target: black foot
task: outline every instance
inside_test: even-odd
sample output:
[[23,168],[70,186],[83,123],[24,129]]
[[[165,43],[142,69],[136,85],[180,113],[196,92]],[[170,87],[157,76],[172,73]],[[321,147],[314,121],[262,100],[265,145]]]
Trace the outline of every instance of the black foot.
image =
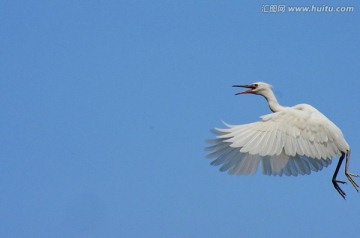
[[343,198],[345,199],[346,193],[342,190],[338,184],[339,183],[345,184],[347,183],[343,181],[333,180],[332,180],[334,187]]

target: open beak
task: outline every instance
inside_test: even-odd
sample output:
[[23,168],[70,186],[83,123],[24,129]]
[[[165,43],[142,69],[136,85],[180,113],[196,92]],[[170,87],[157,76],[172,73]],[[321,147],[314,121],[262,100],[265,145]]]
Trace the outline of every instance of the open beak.
[[234,94],[237,95],[244,94],[248,94],[253,93],[253,91],[256,87],[253,85],[233,85],[233,87],[237,87],[248,88],[250,89],[242,92],[241,92]]

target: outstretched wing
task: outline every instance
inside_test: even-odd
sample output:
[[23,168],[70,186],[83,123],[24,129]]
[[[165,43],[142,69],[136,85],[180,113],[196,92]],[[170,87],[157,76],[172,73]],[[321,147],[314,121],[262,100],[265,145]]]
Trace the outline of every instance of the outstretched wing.
[[212,152],[206,156],[213,159],[211,165],[221,165],[220,171],[227,171],[231,174],[243,175],[256,173],[258,167],[261,163],[262,172],[267,175],[289,175],[308,174],[312,171],[318,171],[327,166],[331,163],[331,158],[344,152],[349,148],[340,130],[320,112],[308,105],[303,105],[293,108],[287,108],[283,111],[270,114],[263,116],[261,121],[253,123],[234,126],[229,124],[227,129],[214,129],[213,132],[217,135],[216,139],[209,140],[213,145],[206,148]]

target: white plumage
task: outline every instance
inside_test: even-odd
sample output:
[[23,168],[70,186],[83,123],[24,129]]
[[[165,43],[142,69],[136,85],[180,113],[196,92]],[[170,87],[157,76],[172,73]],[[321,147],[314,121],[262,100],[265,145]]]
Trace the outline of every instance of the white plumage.
[[217,135],[216,139],[207,140],[213,145],[206,148],[212,152],[206,156],[213,159],[211,165],[220,165],[220,171],[228,171],[229,174],[242,175],[255,174],[260,164],[263,174],[270,175],[290,175],[294,176],[308,174],[312,171],[316,172],[329,165],[336,155],[341,156],[337,167],[333,177],[333,184],[341,196],[345,198],[345,194],[338,185],[338,182],[345,183],[336,179],[337,173],[346,154],[346,164],[345,173],[349,180],[358,191],[358,186],[352,178],[352,176],[358,176],[347,172],[350,150],[350,148],[343,135],[340,129],[325,116],[312,106],[305,104],[300,104],[293,107],[284,107],[279,105],[271,89],[271,85],[260,82],[248,85],[235,85],[235,87],[244,87],[250,89],[246,91],[238,94],[257,94],[263,96],[268,101],[269,106],[273,113],[261,117],[261,121],[253,123],[241,125],[225,125],[229,128],[223,129],[214,129],[213,133]]

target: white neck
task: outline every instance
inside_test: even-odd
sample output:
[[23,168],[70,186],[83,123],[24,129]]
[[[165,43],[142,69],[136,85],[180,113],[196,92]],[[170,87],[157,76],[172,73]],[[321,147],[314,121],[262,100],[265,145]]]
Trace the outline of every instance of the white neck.
[[272,112],[276,112],[280,111],[284,109],[284,107],[279,104],[274,94],[271,89],[265,91],[258,95],[262,95],[267,100],[269,107]]

